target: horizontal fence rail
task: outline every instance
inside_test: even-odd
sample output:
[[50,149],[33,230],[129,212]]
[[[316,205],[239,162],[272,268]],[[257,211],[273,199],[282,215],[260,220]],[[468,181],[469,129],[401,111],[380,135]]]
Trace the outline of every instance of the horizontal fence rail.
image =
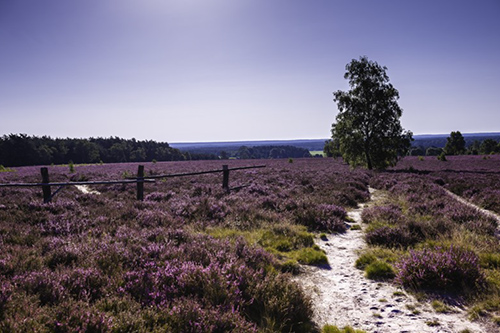
[[[148,179],[153,179],[172,178],[177,177],[190,176],[206,174],[217,173],[224,172],[225,169],[220,170],[220,169],[216,170],[213,170],[196,172],[186,173],[169,174],[161,175],[157,175],[145,176],[141,178]],[[257,166],[239,167],[235,168],[227,169],[227,171],[240,170],[247,169],[262,168],[267,167],[264,165],[261,165]],[[140,178],[133,177],[129,177],[126,179],[138,179]]]
[[[137,177],[129,177],[124,180],[96,181],[55,182],[50,182],[49,177],[48,168],[44,167],[41,168],[42,182],[40,183],[16,183],[0,184],[0,188],[3,187],[42,187],[43,197],[44,203],[48,203],[60,190],[66,186],[79,185],[99,185],[124,184],[137,183],[137,200],[144,200],[144,183],[154,183],[156,179],[201,175],[215,173],[223,173],[223,182],[222,187],[229,193],[231,189],[229,187],[229,171],[262,168],[267,167],[264,165],[251,166],[230,168],[226,165],[222,165],[222,169],[196,172],[158,175],[144,176],[144,166],[139,164],[138,168]],[[57,190],[52,193],[51,188],[53,186],[60,186]],[[243,188],[249,185],[244,185],[233,188],[232,190]]]
[[138,180],[133,180],[111,181],[89,181],[67,182],[63,182],[41,183],[18,183],[0,184],[0,187],[27,187],[48,186],[60,186],[83,185],[93,185],[116,184],[125,184],[143,182],[150,183],[154,183],[154,180],[144,179],[143,180],[137,179]]

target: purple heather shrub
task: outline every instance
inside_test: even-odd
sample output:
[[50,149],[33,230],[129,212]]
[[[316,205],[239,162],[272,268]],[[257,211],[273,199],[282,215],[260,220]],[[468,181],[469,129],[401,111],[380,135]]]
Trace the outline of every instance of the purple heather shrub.
[[168,192],[152,192],[146,195],[144,199],[146,201],[164,202],[170,200],[174,195],[175,197],[175,192],[171,191],[166,191]]
[[160,208],[154,209],[148,209],[140,211],[137,216],[137,221],[139,226],[148,228],[162,226],[167,226],[175,224],[177,219],[171,216],[170,212]]
[[68,199],[59,197],[57,200],[53,200],[48,203],[44,203],[41,201],[33,201],[28,204],[28,208],[33,211],[47,211],[53,214],[61,214],[70,211],[76,212],[81,208],[79,204],[73,200]]
[[62,280],[62,284],[68,291],[71,296],[78,300],[89,301],[94,301],[103,296],[103,290],[107,283],[107,279],[97,270],[93,268],[77,268],[69,273],[64,275]]
[[65,288],[61,284],[58,274],[45,269],[44,271],[39,271],[28,273],[23,275],[15,276],[14,279],[15,284],[19,286],[29,294],[37,295],[42,306],[43,305],[53,305],[58,303],[65,298],[66,292]]
[[500,215],[500,179],[497,183],[490,188],[489,187],[483,188],[480,192],[473,194],[469,196],[471,200],[477,204],[485,209],[490,210]]
[[269,196],[262,197],[260,201],[261,201],[260,205],[263,209],[274,210],[278,210],[279,203],[282,201],[275,195],[273,194]]
[[14,268],[13,265],[14,265],[12,256],[9,254],[1,253],[2,258],[0,260],[0,276],[6,276],[10,275],[14,272]]
[[193,205],[193,209],[191,215],[187,216],[192,220],[212,221],[221,222],[224,218],[230,211],[229,207],[225,203],[221,201],[216,201],[210,198],[204,198],[197,203]]
[[168,311],[169,323],[169,330],[173,332],[200,333],[223,332],[233,332],[237,333],[258,332],[256,325],[247,321],[245,318],[240,315],[238,309],[229,309],[214,307],[216,308],[204,306],[195,300],[188,298],[180,298],[172,308]]
[[11,284],[7,281],[5,281],[2,279],[0,279],[0,321],[3,317],[3,313],[5,308],[11,297],[12,293],[12,288]]
[[415,234],[411,233],[406,225],[401,225],[395,227],[383,226],[375,229],[366,233],[365,238],[368,244],[377,245],[388,247],[402,247],[404,248],[415,245],[421,239]]
[[419,251],[410,250],[410,255],[395,265],[398,269],[396,281],[406,287],[418,289],[426,289],[446,291],[478,290],[484,286],[485,282],[485,277],[480,267],[478,257],[474,252],[451,246],[447,248],[424,249]]
[[339,232],[345,232],[347,229],[345,222],[346,216],[346,212],[344,208],[334,205],[320,204],[315,206],[310,206],[304,205],[294,213],[297,224],[298,223],[306,226],[312,230],[318,231]]
[[67,245],[53,249],[51,252],[47,253],[45,257],[46,259],[46,263],[49,268],[54,269],[60,266],[71,266],[75,265],[78,261],[83,256],[80,248],[73,244],[67,244]]
[[440,213],[454,222],[461,224],[474,220],[482,219],[483,217],[480,211],[474,208],[461,204],[453,204],[444,206]]
[[54,315],[54,321],[47,325],[48,330],[54,332],[111,332],[113,327],[113,319],[106,314],[99,311],[96,308],[88,306],[88,304],[83,302],[67,302],[56,308]]
[[405,219],[402,213],[401,208],[395,205],[389,205],[387,206],[375,206],[367,208],[362,211],[361,217],[363,222],[368,223],[372,223],[376,221],[388,223],[392,224],[396,224],[400,223]]
[[254,196],[267,196],[270,194],[270,190],[268,186],[261,184],[253,183],[248,187],[247,191]]
[[42,235],[47,236],[66,236],[76,234],[80,234],[91,228],[92,224],[88,219],[84,218],[80,218],[66,214],[57,215],[53,216],[47,221],[41,222],[39,225]]

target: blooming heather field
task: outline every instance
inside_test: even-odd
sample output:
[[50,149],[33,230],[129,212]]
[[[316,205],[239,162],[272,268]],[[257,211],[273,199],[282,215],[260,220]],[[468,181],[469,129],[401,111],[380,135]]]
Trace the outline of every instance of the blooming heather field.
[[[310,231],[343,232],[346,209],[368,198],[368,174],[364,171],[351,171],[340,162],[329,159],[301,159],[290,163],[286,160],[206,162],[169,162],[144,165],[147,175],[222,169],[222,163],[231,167],[266,164],[267,168],[234,171],[230,172],[230,186],[249,185],[228,195],[222,191],[222,173],[169,179],[145,185],[145,200],[137,202],[135,184],[93,186],[101,195],[83,193],[73,186],[62,189],[49,204],[42,204],[41,188],[0,188],[0,331],[103,331],[240,332],[262,331],[307,332],[312,330],[310,300],[291,279],[291,273],[298,273],[299,264],[326,264],[326,258],[313,241]],[[74,173],[66,166],[49,167],[50,181],[122,179],[137,173],[137,164],[75,166]],[[0,182],[40,182],[40,170],[36,166],[0,173]]]
[[[360,169],[352,170],[339,160],[325,159],[166,162],[145,164],[146,176],[220,169],[224,163],[232,167],[266,164],[267,168],[230,171],[230,187],[247,186],[228,194],[222,190],[222,173],[165,179],[145,184],[144,201],[137,201],[135,184],[91,186],[101,194],[84,193],[73,186],[66,187],[48,204],[43,204],[41,188],[0,188],[0,331],[88,331],[253,332],[313,332],[311,300],[291,278],[292,274],[300,274],[300,265],[327,265],[325,254],[314,244],[314,233],[346,232],[346,211],[369,199],[368,185],[388,193],[388,200],[363,212],[363,220],[367,225],[365,238],[370,247],[360,256],[360,265],[382,279],[393,281],[410,290],[449,294],[471,305],[471,318],[500,318],[500,246],[496,237],[497,222],[447,195],[447,189],[483,207],[499,212],[500,157],[449,157],[445,163],[430,157],[405,159],[393,170],[376,174]],[[67,166],[49,166],[50,181],[119,180],[137,174],[137,164],[75,166],[74,172]],[[40,167],[24,167],[0,174],[0,183],[21,182],[40,182]]]
[[[370,247],[358,260],[358,264],[377,277],[378,264],[382,278],[389,278],[407,289],[427,294],[430,299],[469,305],[469,319],[490,322],[500,326],[500,245],[498,237],[499,216],[482,214],[479,207],[498,213],[500,200],[500,155],[489,156],[457,156],[447,157],[447,161],[439,161],[435,158],[406,158],[393,170],[376,174],[370,180],[371,186],[388,192],[388,199],[380,205],[365,210],[361,216],[367,225],[365,238]],[[446,192],[451,191],[473,204],[465,204]]]

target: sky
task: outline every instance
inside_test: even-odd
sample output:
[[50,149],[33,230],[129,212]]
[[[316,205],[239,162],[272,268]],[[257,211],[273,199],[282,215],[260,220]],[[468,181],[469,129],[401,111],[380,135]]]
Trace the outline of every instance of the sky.
[[500,0],[427,0],[415,1],[385,0],[38,0],[0,0],[0,135],[13,133],[64,138],[117,137],[168,142],[195,142],[305,139],[327,139],[338,111],[333,99],[333,91],[350,89],[344,77],[346,63],[363,55],[385,67],[391,82],[400,94],[399,105],[403,108],[402,126],[416,134],[444,134],[459,130],[463,133],[500,131]]

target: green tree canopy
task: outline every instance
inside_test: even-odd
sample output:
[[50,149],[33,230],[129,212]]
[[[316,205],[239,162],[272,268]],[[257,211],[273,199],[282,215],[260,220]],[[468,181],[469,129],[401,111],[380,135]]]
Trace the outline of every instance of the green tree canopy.
[[495,140],[491,139],[485,139],[481,144],[479,150],[481,154],[487,154],[496,153],[500,152],[500,143],[497,143]]
[[455,131],[457,132],[452,131],[450,135],[447,139],[447,142],[444,149],[445,154],[450,155],[460,155],[465,153],[465,140],[463,136],[460,131]]
[[407,154],[412,138],[412,133],[403,129],[400,123],[402,111],[397,102],[399,95],[398,91],[392,85],[386,72],[387,68],[381,66],[365,57],[361,56],[359,60],[353,59],[346,67],[344,78],[348,80],[351,88],[349,91],[334,91],[334,100],[337,104],[339,112],[332,126],[332,135],[333,145],[338,147],[343,159],[352,166],[363,166],[369,169],[381,169],[395,165],[399,157]]

